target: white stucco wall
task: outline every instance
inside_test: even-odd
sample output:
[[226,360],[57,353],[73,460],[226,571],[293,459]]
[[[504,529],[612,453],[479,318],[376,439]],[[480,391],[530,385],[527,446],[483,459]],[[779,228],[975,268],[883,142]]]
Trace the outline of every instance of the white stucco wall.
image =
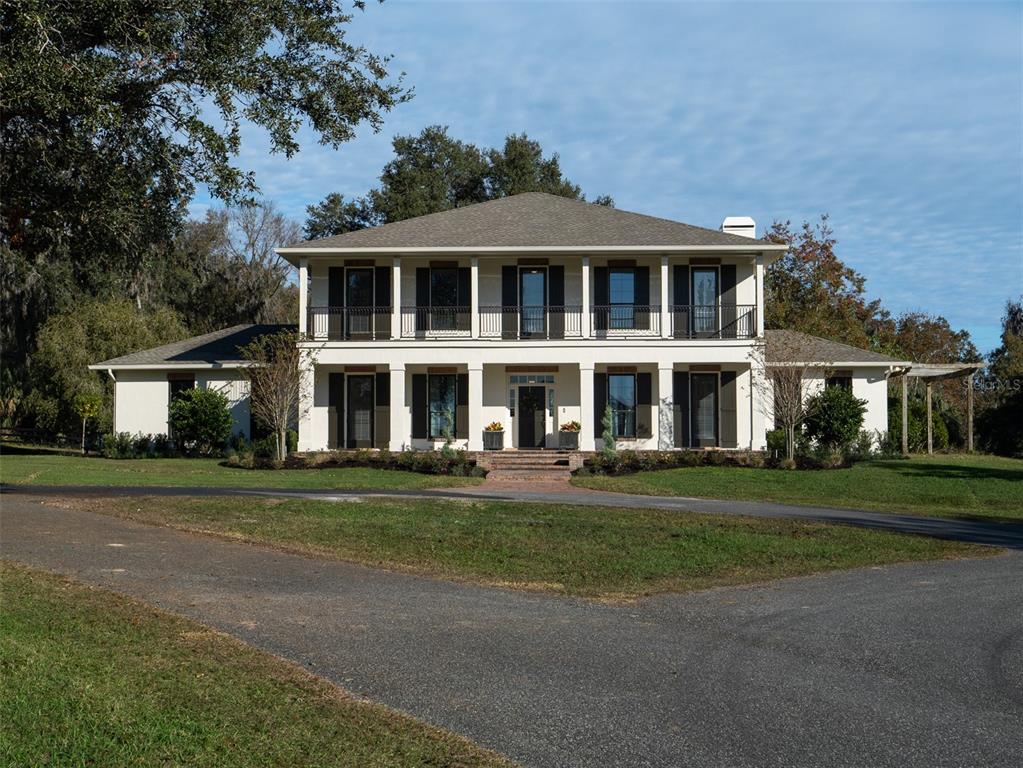
[[[867,402],[862,429],[873,434],[879,433],[883,435],[888,431],[888,402],[886,369],[879,367],[866,367],[854,368],[842,367],[852,372],[852,389],[854,396]],[[804,379],[803,391],[805,399],[817,393],[823,388],[825,381],[825,374],[823,370],[812,369],[808,371]],[[772,388],[769,378],[764,384],[763,414],[766,430],[775,429]]]
[[[168,411],[170,387],[167,370],[121,370],[116,372],[115,391],[114,431],[133,434],[168,434]],[[235,370],[225,369],[189,371],[185,369],[174,373],[194,373],[197,387],[215,389],[227,395],[232,419],[232,434],[240,433],[248,439],[250,430],[249,385]]]

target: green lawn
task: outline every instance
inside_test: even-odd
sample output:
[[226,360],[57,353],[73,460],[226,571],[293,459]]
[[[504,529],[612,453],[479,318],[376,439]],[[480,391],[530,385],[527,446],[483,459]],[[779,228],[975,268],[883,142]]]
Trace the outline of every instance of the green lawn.
[[656,495],[671,495],[774,502],[957,517],[973,517],[1023,521],[1023,460],[987,456],[942,455],[901,460],[880,460],[858,464],[849,469],[818,471],[793,471],[706,466],[638,473],[621,477],[582,476],[572,479],[575,485],[601,490]]
[[919,537],[799,521],[760,519],[648,510],[640,511],[562,505],[480,501],[371,499],[358,502],[337,502],[228,497],[206,498],[149,497],[65,500],[61,502],[138,521],[278,546],[306,553],[477,582],[591,597],[624,598],[660,592],[696,589],[898,561],[975,555],[992,551],[986,548]]
[[282,470],[252,470],[222,466],[219,459],[187,459],[183,458],[118,460],[82,456],[3,454],[0,458],[0,481],[13,484],[56,485],[167,486],[224,487],[253,487],[350,490],[407,489],[476,485],[481,479],[429,475],[401,471],[363,468]]
[[465,740],[378,705],[355,700],[298,667],[258,651],[209,628],[106,591],[90,588],[50,574],[0,562],[0,664],[4,689],[0,701],[0,764],[12,766],[205,766],[224,768],[235,766],[505,766],[510,764]]

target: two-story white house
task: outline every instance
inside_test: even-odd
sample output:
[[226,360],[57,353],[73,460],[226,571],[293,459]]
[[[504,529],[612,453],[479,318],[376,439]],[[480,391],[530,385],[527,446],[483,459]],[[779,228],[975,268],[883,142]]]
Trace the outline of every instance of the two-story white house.
[[[455,447],[482,451],[485,425],[501,422],[507,449],[557,448],[560,424],[580,422],[579,450],[599,449],[604,411],[610,406],[617,445],[641,450],[684,448],[763,449],[772,420],[765,375],[764,270],[786,247],[756,238],[754,221],[744,217],[726,218],[719,231],[540,193],[528,193],[327,238],[292,244],[277,251],[297,268],[300,302],[298,325],[306,355],[298,429],[300,451],[347,448],[431,449],[451,440]],[[246,396],[236,353],[200,356],[187,351],[228,347],[233,336],[249,339],[253,327],[241,327],[94,365],[118,380],[115,431],[156,431],[176,382],[223,379],[239,404]],[[849,347],[844,373],[871,402],[867,428],[887,429],[886,378],[901,362]],[[247,408],[238,407],[237,431],[248,434]],[[189,379],[189,365],[197,360],[205,373]],[[154,395],[162,381],[166,395]]]

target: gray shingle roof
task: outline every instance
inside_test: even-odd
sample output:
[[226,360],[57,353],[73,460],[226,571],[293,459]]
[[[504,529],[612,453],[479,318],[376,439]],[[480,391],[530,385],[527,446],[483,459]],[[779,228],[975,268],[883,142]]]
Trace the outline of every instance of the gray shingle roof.
[[289,248],[434,248],[656,246],[745,246],[751,249],[772,244],[765,241],[548,194],[535,192],[521,194],[325,238],[291,244]]
[[240,349],[260,336],[287,330],[297,330],[297,326],[274,324],[241,324],[210,333],[185,339],[166,345],[133,353],[95,364],[95,368],[123,366],[167,365],[229,365],[244,362]]
[[766,347],[765,360],[767,364],[778,363],[862,363],[866,365],[896,365],[907,363],[885,355],[846,344],[792,330],[765,330]]

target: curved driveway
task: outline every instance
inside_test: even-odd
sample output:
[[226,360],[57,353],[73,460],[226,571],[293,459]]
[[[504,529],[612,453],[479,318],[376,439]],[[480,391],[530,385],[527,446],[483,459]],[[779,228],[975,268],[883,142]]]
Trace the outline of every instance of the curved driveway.
[[53,509],[28,498],[3,496],[1,555],[121,591],[226,630],[261,648],[283,655],[355,692],[448,727],[531,766],[1012,766],[1023,765],[1023,553],[976,560],[909,564],[780,581],[754,587],[720,589],[617,606],[446,582],[283,553],[77,511]]

